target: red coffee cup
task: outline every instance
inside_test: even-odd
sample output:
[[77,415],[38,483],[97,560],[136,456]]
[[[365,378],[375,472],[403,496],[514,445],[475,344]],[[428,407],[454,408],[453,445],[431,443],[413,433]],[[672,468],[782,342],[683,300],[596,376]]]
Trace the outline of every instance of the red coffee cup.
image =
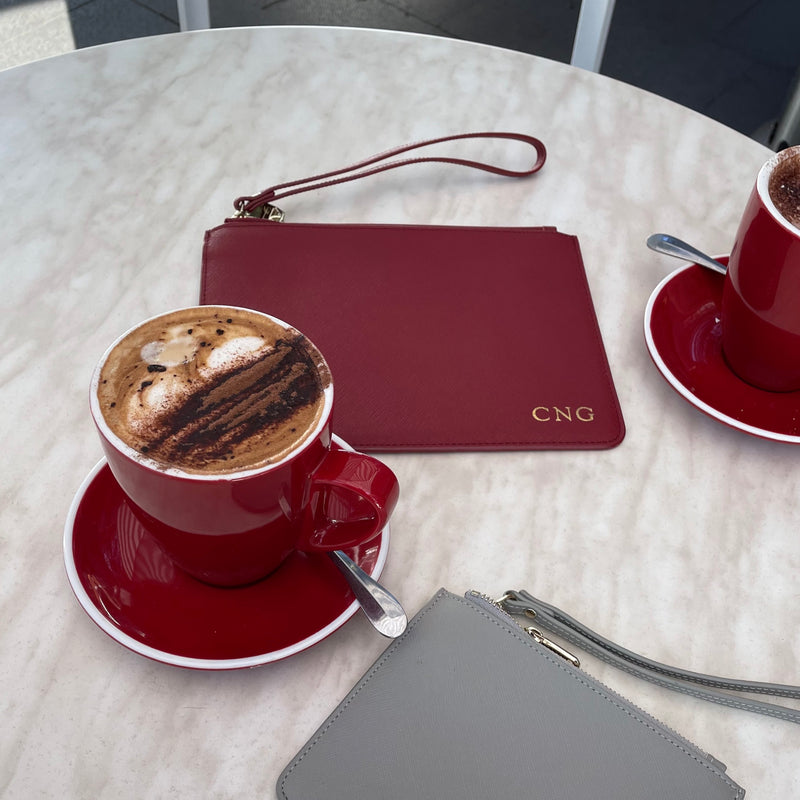
[[721,315],[723,352],[730,367],[745,381],[768,391],[794,391],[800,389],[800,229],[781,212],[770,195],[770,178],[778,171],[797,166],[795,174],[800,176],[800,145],[777,153],[760,170],[740,223],[724,283]]
[[[310,341],[304,340],[325,378],[319,418],[300,445],[273,463],[223,474],[200,474],[156,461],[131,446],[114,432],[104,416],[98,396],[101,369],[114,349],[145,325],[174,315],[181,310],[151,319],[132,328],[111,345],[98,364],[91,382],[90,407],[111,471],[124,492],[133,512],[178,566],[201,581],[220,586],[245,585],[267,576],[293,551],[325,551],[349,547],[369,540],[385,527],[399,495],[398,483],[390,469],[373,457],[331,446],[331,419],[333,407],[333,384],[323,357]],[[284,328],[288,335],[299,335],[295,329],[267,315],[259,315]],[[215,307],[225,313],[256,313],[249,310]],[[208,310],[198,306],[200,314]]]

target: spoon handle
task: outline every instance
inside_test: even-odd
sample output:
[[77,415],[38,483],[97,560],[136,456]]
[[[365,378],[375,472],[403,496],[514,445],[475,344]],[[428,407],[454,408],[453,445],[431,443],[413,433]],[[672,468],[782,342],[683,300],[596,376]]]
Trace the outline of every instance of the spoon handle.
[[330,556],[347,580],[367,618],[381,634],[390,638],[396,638],[403,633],[407,625],[407,617],[401,604],[393,595],[370,576],[340,550],[329,551]]
[[647,246],[654,251],[699,264],[724,275],[727,270],[724,265],[676,237],[666,234],[653,234],[647,240]]

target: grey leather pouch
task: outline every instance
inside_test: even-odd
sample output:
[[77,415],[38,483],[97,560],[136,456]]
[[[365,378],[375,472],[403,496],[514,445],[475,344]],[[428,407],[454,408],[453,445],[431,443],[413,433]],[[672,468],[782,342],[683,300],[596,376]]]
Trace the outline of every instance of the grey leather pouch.
[[412,620],[406,633],[392,643],[285,769],[277,783],[278,796],[290,800],[410,800],[488,800],[492,798],[532,798],[552,800],[716,800],[744,797],[744,790],[726,776],[723,764],[591,677],[541,635],[534,639],[494,603],[475,593],[460,597],[442,589]]

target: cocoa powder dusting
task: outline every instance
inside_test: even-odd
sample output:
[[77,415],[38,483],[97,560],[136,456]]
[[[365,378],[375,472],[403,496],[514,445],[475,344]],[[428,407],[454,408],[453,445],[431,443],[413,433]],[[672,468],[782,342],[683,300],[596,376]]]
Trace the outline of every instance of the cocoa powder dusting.
[[331,377],[319,353],[302,335],[256,313],[241,310],[229,317],[229,311],[207,306],[201,315],[193,308],[190,315],[180,311],[149,321],[120,342],[102,369],[97,394],[105,419],[114,432],[135,450],[164,466],[197,473],[231,473],[277,461],[302,444],[316,427],[326,405],[325,392]]
[[313,425],[322,396],[323,388],[316,367],[303,346],[304,340],[299,338],[294,340],[279,340],[267,354],[255,361],[239,365],[207,382],[189,396],[184,404],[159,420],[148,453],[152,458],[201,470],[215,461],[226,461],[229,469],[232,462],[252,460],[252,451],[264,448],[278,452],[292,442],[298,429],[302,431]]

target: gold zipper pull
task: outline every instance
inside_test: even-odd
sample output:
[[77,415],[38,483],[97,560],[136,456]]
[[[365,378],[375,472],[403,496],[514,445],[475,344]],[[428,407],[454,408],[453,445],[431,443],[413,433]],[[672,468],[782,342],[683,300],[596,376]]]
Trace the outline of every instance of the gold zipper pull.
[[532,626],[523,628],[537,643],[541,644],[577,668],[580,668],[580,660],[574,655],[556,643],[544,636],[540,630]]
[[284,212],[277,207],[268,203],[257,206],[249,211],[245,210],[245,203],[243,200],[239,205],[237,210],[234,214],[234,218],[249,218],[264,219],[271,222],[283,222],[285,217]]

